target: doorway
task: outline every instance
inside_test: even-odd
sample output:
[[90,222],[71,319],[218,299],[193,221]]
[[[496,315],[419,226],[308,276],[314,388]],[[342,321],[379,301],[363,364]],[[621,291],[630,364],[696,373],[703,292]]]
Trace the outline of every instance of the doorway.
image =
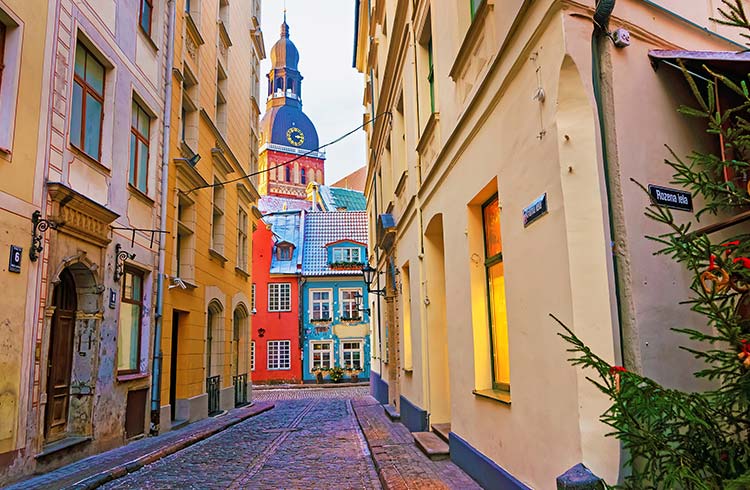
[[62,438],[66,435],[69,410],[70,388],[77,302],[75,281],[70,271],[66,267],[60,275],[60,281],[55,287],[53,293],[53,304],[55,308],[51,323],[47,377],[47,403],[45,417],[44,437],[48,443]]
[[169,398],[171,413],[171,419],[172,421],[176,420],[176,409],[177,377],[178,362],[177,361],[178,353],[179,321],[180,315],[178,311],[173,310],[172,321],[170,356],[170,387]]

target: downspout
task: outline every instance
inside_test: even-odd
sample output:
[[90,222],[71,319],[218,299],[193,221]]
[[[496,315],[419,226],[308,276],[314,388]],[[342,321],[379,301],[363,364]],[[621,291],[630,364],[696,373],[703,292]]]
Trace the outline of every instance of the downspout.
[[601,51],[600,46],[603,42],[608,42],[609,38],[607,30],[609,19],[615,7],[616,0],[598,0],[594,16],[595,24],[591,41],[592,71],[592,81],[594,96],[596,102],[602,152],[602,160],[604,176],[612,260],[613,275],[615,290],[615,304],[617,312],[617,331],[613,333],[615,340],[619,345],[619,359],[615,360],[625,365],[623,326],[625,322],[623,311],[623,297],[626,293],[621,286],[621,272],[618,263],[618,251],[617,247],[618,231],[618,225],[616,221],[616,213],[612,203],[613,186],[609,152],[608,127],[602,92],[602,81],[605,75],[602,69]]
[[[175,0],[168,0],[168,31],[165,74],[165,99],[163,125],[161,185],[160,222],[160,230],[167,230],[168,185],[168,174],[169,166],[173,79],[172,70],[174,61],[175,19]],[[151,435],[158,435],[160,428],[160,420],[162,361],[161,341],[163,320],[164,298],[166,241],[163,236],[159,241],[159,250],[156,305],[152,377],[151,406]]]

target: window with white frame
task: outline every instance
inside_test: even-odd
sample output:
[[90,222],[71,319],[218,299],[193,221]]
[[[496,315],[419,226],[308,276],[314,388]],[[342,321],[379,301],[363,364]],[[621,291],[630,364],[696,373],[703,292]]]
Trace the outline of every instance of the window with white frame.
[[254,313],[256,310],[256,284],[254,283],[252,284],[251,295],[251,309]]
[[250,360],[251,371],[255,371],[255,349],[256,345],[255,341],[251,341],[251,345]]
[[344,368],[358,369],[362,369],[364,354],[362,341],[345,341],[341,343],[341,363]]
[[291,283],[270,283],[268,286],[268,312],[274,312],[291,311]]
[[358,247],[337,247],[333,249],[332,256],[332,263],[362,263],[361,254],[361,249]]
[[318,320],[322,321],[331,319],[332,301],[332,291],[329,289],[310,289],[310,319],[314,321]]
[[269,341],[267,344],[267,350],[268,354],[267,361],[267,370],[290,370],[290,364],[291,355],[290,348],[290,340],[282,340],[280,341]]
[[248,216],[244,209],[238,208],[238,215],[237,238],[237,267],[244,271],[248,271]]
[[311,370],[316,368],[329,369],[333,367],[332,359],[333,359],[333,342],[311,342],[310,346],[311,352],[310,358],[311,360]]
[[342,320],[359,320],[361,316],[359,309],[359,300],[362,296],[362,292],[361,288],[348,288],[344,289],[340,289],[340,299],[339,301],[341,310],[340,313]]

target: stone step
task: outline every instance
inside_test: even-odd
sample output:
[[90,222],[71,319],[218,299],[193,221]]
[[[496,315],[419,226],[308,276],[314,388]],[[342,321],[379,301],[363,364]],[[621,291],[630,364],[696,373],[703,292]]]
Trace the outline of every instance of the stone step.
[[400,419],[400,414],[394,406],[390,404],[383,406],[385,412],[391,421],[395,421]]
[[451,431],[451,423],[441,423],[439,424],[431,424],[432,431],[441,438],[444,442],[449,443],[449,434]]
[[416,444],[430,459],[435,461],[449,458],[449,446],[439,437],[432,432],[414,432],[412,434]]

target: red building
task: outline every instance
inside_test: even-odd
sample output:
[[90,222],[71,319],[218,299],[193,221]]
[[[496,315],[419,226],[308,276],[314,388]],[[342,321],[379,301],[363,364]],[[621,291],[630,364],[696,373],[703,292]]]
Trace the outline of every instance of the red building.
[[[299,310],[299,283],[302,255],[302,229],[305,211],[301,209],[270,211],[261,204],[266,213],[258,227],[253,233],[254,252],[253,257],[253,326],[251,350],[251,377],[254,384],[281,382],[301,383],[301,364]],[[310,205],[304,201],[289,202],[294,207],[304,207]],[[261,199],[275,204],[283,199],[265,197]],[[281,208],[288,208],[287,204],[283,204]]]

